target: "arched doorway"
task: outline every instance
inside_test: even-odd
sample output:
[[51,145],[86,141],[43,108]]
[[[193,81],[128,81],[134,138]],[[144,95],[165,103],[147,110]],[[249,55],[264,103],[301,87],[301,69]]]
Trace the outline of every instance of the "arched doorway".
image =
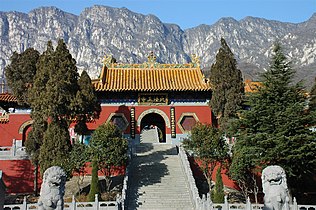
[[32,128],[31,125],[33,124],[33,120],[29,120],[25,122],[20,126],[18,133],[22,135],[22,143],[21,141],[22,145],[20,146],[24,146],[25,144],[25,142],[27,139],[28,134]]
[[142,118],[140,128],[141,132],[152,129],[156,131],[158,135],[159,141],[159,143],[165,143],[166,141],[166,126],[164,118],[159,114],[155,113],[148,113]]

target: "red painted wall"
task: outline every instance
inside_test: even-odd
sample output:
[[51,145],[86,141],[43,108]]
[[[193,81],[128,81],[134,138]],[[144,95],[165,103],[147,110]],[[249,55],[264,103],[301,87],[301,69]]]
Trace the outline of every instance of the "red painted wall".
[[[223,182],[224,185],[230,188],[237,189],[235,190],[240,190],[240,189],[236,183],[228,177],[228,173],[227,169],[223,168],[221,171],[222,178]],[[200,177],[204,176],[202,171],[201,171],[199,167],[201,163],[199,159],[197,158],[189,158],[190,163],[192,171],[193,171],[194,176]],[[212,174],[212,180],[215,181],[216,179],[216,173],[219,166],[218,164],[214,169],[213,173]]]
[[33,192],[34,169],[30,161],[28,160],[0,160],[0,168],[3,172],[3,180],[7,188],[6,192],[9,193],[28,193]]
[[22,124],[30,120],[30,115],[28,114],[10,114],[9,118],[9,122],[4,124],[0,124],[0,146],[12,146],[12,141],[13,139],[22,140],[22,134],[19,134],[19,129]]
[[[200,106],[175,106],[175,111],[176,127],[177,133],[182,133],[177,123],[180,119],[182,113],[195,113],[201,123],[212,123],[212,117],[211,108],[206,105]],[[118,107],[116,106],[101,106],[102,110],[99,119],[92,122],[88,123],[88,128],[92,130],[96,129],[99,125],[106,122],[111,114],[112,113],[123,113],[128,122],[130,122],[130,111],[131,107],[123,105]],[[170,110],[171,106],[134,106],[135,110],[135,118],[136,122],[141,114],[145,111],[151,109],[157,109],[163,111],[168,117],[170,122]],[[170,134],[171,132],[170,128],[166,127],[166,134]],[[130,133],[129,125],[125,131],[126,135]],[[137,127],[136,134],[140,133],[139,127]]]
[[[9,193],[22,193],[33,192],[33,182],[34,176],[32,163],[28,160],[0,160],[0,168],[3,172],[3,178],[8,190],[6,191]],[[30,114],[10,114],[9,123],[4,124],[0,124],[0,146],[12,146],[12,139],[22,140],[22,134],[19,134],[19,129],[22,124],[30,120]],[[211,115],[211,109],[206,105],[204,106],[175,106],[175,115],[176,123],[179,121],[182,113],[190,112],[195,113],[201,123],[211,123],[212,116]],[[88,128],[92,130],[96,129],[101,124],[107,121],[111,113],[123,113],[129,123],[130,119],[130,107],[124,106],[102,106],[102,111],[99,118],[93,122],[88,123]],[[148,109],[157,109],[163,111],[168,117],[170,122],[170,106],[135,106],[135,118],[136,122],[141,114]],[[115,168],[115,174],[117,175],[124,174],[125,167]],[[86,169],[86,174],[91,174],[91,167],[87,166]],[[166,133],[171,134],[170,128],[166,127]],[[177,123],[176,125],[177,133],[181,133]],[[129,125],[125,132],[126,134],[130,133]],[[140,133],[139,127],[136,127],[136,134]],[[27,127],[27,132],[30,130]],[[102,173],[98,174],[102,176]]]

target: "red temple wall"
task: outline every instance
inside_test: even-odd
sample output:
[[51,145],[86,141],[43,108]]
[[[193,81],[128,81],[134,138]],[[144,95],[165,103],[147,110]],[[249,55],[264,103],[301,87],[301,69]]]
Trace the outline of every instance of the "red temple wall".
[[[34,176],[33,172],[34,168],[29,160],[0,160],[0,168],[3,172],[3,179],[7,187],[7,193],[25,193],[33,191],[33,182]],[[12,146],[12,139],[22,140],[23,136],[19,132],[21,125],[30,120],[30,114],[20,114],[16,113],[14,114],[10,114],[9,123],[0,124],[0,146]],[[177,123],[180,119],[182,113],[195,113],[201,123],[211,123],[212,116],[211,115],[211,110],[209,106],[205,105],[206,106],[175,106],[175,111],[176,129],[177,133],[181,133]],[[123,113],[129,123],[130,119],[130,107],[124,106],[102,106],[102,111],[100,115],[100,118],[88,124],[88,128],[92,130],[96,129],[101,124],[107,121],[111,113]],[[142,113],[147,110],[152,109],[162,110],[168,117],[169,122],[170,120],[170,110],[171,106],[134,106],[135,110],[135,117],[136,123]],[[121,174],[124,173],[124,168],[117,168],[117,174]],[[87,175],[91,173],[91,167],[87,166],[86,170]],[[171,134],[170,128],[166,127],[166,134]],[[24,130],[26,134],[31,129],[26,126]],[[129,125],[125,132],[126,134],[130,133]],[[139,127],[136,127],[136,134],[140,133]]]
[[[182,113],[195,113],[195,114],[201,123],[211,123],[212,115],[211,108],[207,105],[199,106],[175,106],[174,105],[175,109],[176,129],[178,133],[182,133],[177,123],[180,119]],[[93,122],[88,123],[88,129],[94,130],[101,124],[106,122],[112,113],[123,113],[128,122],[130,122],[130,111],[131,107],[123,105],[118,107],[116,106],[101,106],[102,110],[99,118]],[[168,117],[170,122],[170,110],[171,106],[134,106],[135,110],[135,117],[136,123],[142,113],[147,110],[151,109],[155,109],[163,111]],[[170,134],[171,132],[170,128],[166,125],[166,134]],[[129,125],[125,131],[126,135],[130,133],[130,128]],[[140,128],[136,126],[136,134],[140,134]]]
[[30,120],[30,115],[28,114],[10,114],[8,123],[0,124],[0,146],[12,146],[12,141],[13,139],[22,140],[22,134],[19,134],[19,129],[23,123],[24,123]]
[[9,193],[28,193],[33,192],[34,169],[30,161],[31,160],[0,160],[0,168],[3,172],[3,180],[6,186],[6,192]]

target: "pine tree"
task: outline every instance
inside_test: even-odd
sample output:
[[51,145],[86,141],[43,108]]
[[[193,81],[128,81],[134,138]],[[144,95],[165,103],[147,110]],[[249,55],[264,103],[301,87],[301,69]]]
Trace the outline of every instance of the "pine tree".
[[27,48],[23,53],[19,54],[14,52],[10,59],[11,64],[5,67],[5,72],[9,87],[10,87],[17,99],[20,105],[28,105],[28,89],[32,86],[34,77],[37,71],[36,64],[39,58],[39,52],[32,48]]
[[225,129],[229,120],[232,118],[236,118],[238,110],[240,110],[244,92],[244,86],[241,71],[237,67],[237,63],[234,57],[234,55],[231,51],[225,40],[221,37],[221,46],[216,56],[216,61],[211,67],[211,71],[210,80],[213,87],[213,91],[212,96],[210,103],[212,109],[215,115],[219,120],[219,124],[222,129]]
[[[242,112],[238,122],[239,128],[237,134],[237,141],[233,151],[233,160],[232,165],[241,164],[241,160],[246,160],[244,164],[250,167],[256,167],[263,168],[267,165],[279,165],[285,169],[288,177],[288,184],[292,189],[299,186],[302,179],[315,173],[316,165],[316,161],[315,157],[316,151],[316,133],[310,130],[309,126],[314,124],[316,119],[311,112],[306,112],[306,98],[300,84],[292,84],[293,75],[295,73],[283,52],[278,42],[273,49],[274,55],[269,70],[263,74],[262,86],[258,87],[258,91],[251,94],[248,99],[251,109],[247,111]],[[251,171],[251,168],[243,167],[238,167],[246,170]],[[246,162],[253,161],[252,163]]]
[[40,148],[42,144],[42,139],[44,138],[44,134],[47,128],[47,122],[39,118],[36,119],[32,125],[32,130],[28,133],[28,137],[26,143],[25,141],[26,151],[30,157],[31,161],[34,166],[34,192],[36,196],[38,193],[38,181],[39,173],[38,175],[39,164],[39,160]]
[[[29,153],[38,154],[38,160],[33,160],[38,162],[41,170],[41,175],[50,165],[55,164],[61,166],[66,165],[65,162],[71,147],[69,146],[70,139],[68,131],[68,127],[69,123],[64,116],[68,116],[70,111],[70,102],[75,96],[76,92],[73,90],[77,88],[76,66],[74,61],[65,46],[62,40],[60,40],[55,52],[51,42],[48,42],[47,49],[40,57],[37,64],[37,71],[34,79],[34,83],[30,92],[29,97],[32,110],[31,116],[34,121],[35,129],[38,136],[43,138],[37,139],[31,138],[28,149]],[[39,129],[44,127],[43,125],[49,122],[47,130]],[[54,137],[54,132],[59,134],[58,138]],[[45,132],[41,134],[37,132]]]
[[315,77],[315,81],[310,93],[310,98],[309,107],[310,111],[316,111],[316,79]]

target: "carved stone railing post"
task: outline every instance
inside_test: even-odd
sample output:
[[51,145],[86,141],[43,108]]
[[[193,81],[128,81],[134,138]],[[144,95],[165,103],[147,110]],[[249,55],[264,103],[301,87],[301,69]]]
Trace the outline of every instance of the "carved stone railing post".
[[207,210],[213,210],[213,203],[211,199],[210,193],[207,193],[207,202],[208,206],[207,204]]
[[13,139],[12,144],[11,152],[12,156],[15,156],[16,154],[16,139]]
[[71,210],[76,210],[76,204],[75,197],[76,196],[72,195],[72,201],[71,206]]
[[189,161],[186,154],[184,150],[180,145],[179,148],[179,154],[181,165],[185,173],[187,182],[188,182],[189,186],[190,193],[191,197],[191,201],[193,202],[195,209],[199,209],[198,210],[203,208],[203,201],[199,196],[195,181],[191,170]]
[[22,209],[28,210],[27,209],[27,201],[25,196],[23,199]]
[[224,199],[224,203],[223,210],[229,210],[229,204],[227,199],[227,195],[225,195]]
[[98,194],[95,194],[95,198],[94,207],[95,210],[99,210],[99,203],[98,198]]
[[249,196],[247,199],[246,206],[246,210],[252,210],[252,207]]
[[298,210],[298,206],[295,196],[293,199],[293,206],[292,210]]

